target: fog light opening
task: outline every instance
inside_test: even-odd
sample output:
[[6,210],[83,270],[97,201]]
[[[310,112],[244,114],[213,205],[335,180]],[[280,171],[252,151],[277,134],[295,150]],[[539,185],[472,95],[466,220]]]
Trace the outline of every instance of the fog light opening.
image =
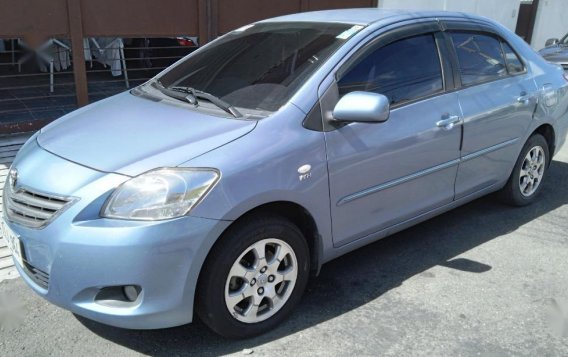
[[128,285],[123,287],[123,292],[127,300],[131,302],[136,301],[138,297],[139,293],[139,288],[135,286],[132,285]]
[[113,286],[101,288],[95,297],[94,301],[98,304],[113,307],[131,307],[137,304],[142,299],[142,288],[137,285],[123,285],[119,286]]

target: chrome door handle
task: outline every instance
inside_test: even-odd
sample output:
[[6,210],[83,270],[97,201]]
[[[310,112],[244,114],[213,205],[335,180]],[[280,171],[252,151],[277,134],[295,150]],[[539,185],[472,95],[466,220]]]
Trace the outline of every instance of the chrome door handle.
[[446,130],[450,130],[453,129],[456,124],[460,123],[461,119],[459,116],[451,116],[449,117],[441,120],[436,123],[437,126]]
[[517,99],[517,102],[524,104],[529,104],[529,102],[532,97],[531,95],[527,94],[525,93],[527,92],[523,92]]

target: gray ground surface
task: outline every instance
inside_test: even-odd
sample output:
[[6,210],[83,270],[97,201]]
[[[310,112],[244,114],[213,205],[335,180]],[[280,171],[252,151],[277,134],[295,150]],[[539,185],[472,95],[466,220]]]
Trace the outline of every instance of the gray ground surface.
[[321,275],[311,281],[303,301],[291,318],[280,328],[258,338],[242,341],[225,340],[211,333],[200,322],[177,328],[152,331],[129,331],[106,326],[79,318],[40,299],[18,279],[0,283],[0,311],[3,321],[0,337],[0,354],[5,356],[40,355],[99,355],[126,356],[142,354],[168,356],[195,354],[204,355],[234,354],[273,355],[403,355],[568,356],[568,331],[562,331],[562,324],[568,324],[568,147],[553,162],[540,202],[518,210],[504,206],[490,197],[479,200],[396,235],[349,254],[324,266]]

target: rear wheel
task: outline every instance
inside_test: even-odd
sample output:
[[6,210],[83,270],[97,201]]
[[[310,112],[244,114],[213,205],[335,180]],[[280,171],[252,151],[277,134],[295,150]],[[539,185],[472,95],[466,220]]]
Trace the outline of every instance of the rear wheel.
[[219,243],[215,245],[200,275],[197,294],[197,314],[212,330],[226,337],[241,338],[254,336],[273,328],[288,316],[301,297],[307,283],[309,272],[309,253],[307,244],[299,228],[284,218],[263,216],[245,220],[229,230]]
[[508,182],[501,192],[501,195],[505,202],[517,206],[523,206],[531,203],[536,199],[542,188],[542,184],[545,178],[550,160],[548,144],[545,138],[539,134],[533,134],[529,139],[523,148],[513,170]]

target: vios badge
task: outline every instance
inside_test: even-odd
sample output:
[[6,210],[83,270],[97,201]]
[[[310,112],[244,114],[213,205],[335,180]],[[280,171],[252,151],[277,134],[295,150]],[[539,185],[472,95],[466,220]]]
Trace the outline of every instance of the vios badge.
[[310,178],[311,178],[311,165],[307,164],[300,166],[297,171],[298,171],[299,176],[299,180],[302,181],[306,180]]

